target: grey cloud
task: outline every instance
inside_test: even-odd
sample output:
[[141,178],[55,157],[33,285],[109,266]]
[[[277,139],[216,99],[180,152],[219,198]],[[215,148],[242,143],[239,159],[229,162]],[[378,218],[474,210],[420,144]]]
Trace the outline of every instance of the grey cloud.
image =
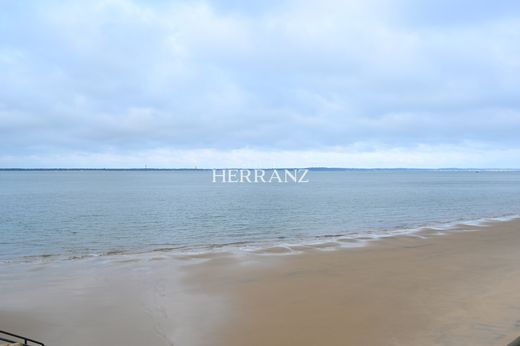
[[[520,116],[519,93],[520,10],[514,2],[503,2],[497,7],[479,2],[467,13],[467,7],[442,1],[430,9],[419,9],[413,1],[372,1],[362,2],[320,1],[289,1],[257,7],[235,2],[146,2],[116,0],[31,3],[5,1],[0,34],[0,65],[3,80],[0,86],[0,154],[12,156],[74,152],[126,152],[164,148],[184,150],[210,148],[221,150],[252,148],[271,150],[313,149],[348,146],[364,143],[388,147],[415,147],[419,145],[452,145],[480,143],[498,148],[519,146]],[[463,16],[459,20],[442,17],[445,11]]]

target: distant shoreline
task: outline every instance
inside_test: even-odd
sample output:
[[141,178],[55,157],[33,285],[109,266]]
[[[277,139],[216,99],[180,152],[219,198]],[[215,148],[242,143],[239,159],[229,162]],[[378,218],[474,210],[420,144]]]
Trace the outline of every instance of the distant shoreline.
[[[502,171],[509,172],[513,172],[520,171],[520,168],[353,168],[331,167],[257,167],[257,169],[263,169],[267,170],[272,169],[295,169],[299,168],[303,169],[307,169],[311,171],[325,171],[329,172],[342,171],[385,171],[389,172],[396,171],[402,171],[449,172],[469,172],[473,171],[484,172],[498,172]],[[252,169],[256,167],[229,167],[207,168],[20,168],[15,167],[11,168],[0,168],[0,171],[210,171],[214,169]]]

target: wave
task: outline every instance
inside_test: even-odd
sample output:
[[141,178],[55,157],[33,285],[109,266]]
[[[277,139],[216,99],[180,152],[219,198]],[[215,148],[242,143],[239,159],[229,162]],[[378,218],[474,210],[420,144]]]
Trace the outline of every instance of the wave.
[[378,229],[340,234],[325,234],[289,239],[285,237],[278,237],[272,240],[258,241],[242,241],[214,244],[157,244],[149,246],[139,251],[120,249],[113,249],[97,253],[89,253],[69,255],[65,254],[48,254],[27,256],[11,259],[0,260],[1,264],[18,263],[45,263],[57,261],[75,261],[95,258],[116,259],[140,258],[147,259],[153,259],[163,255],[180,258],[200,258],[217,254],[244,255],[289,255],[301,253],[310,249],[325,251],[330,251],[342,249],[363,247],[374,241],[392,237],[409,236],[424,237],[423,232],[431,231],[438,235],[454,232],[472,231],[476,227],[486,227],[494,223],[511,221],[520,219],[520,214],[507,214],[501,216],[472,219],[463,219],[425,224],[410,228],[404,228]]

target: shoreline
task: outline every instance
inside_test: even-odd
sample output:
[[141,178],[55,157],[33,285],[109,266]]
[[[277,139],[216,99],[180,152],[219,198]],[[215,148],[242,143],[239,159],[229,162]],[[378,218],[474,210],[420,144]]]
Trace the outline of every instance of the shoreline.
[[161,244],[156,247],[150,246],[146,249],[140,250],[134,250],[114,249],[99,253],[87,253],[75,255],[57,254],[32,255],[15,258],[0,260],[0,264],[49,263],[56,261],[76,261],[104,257],[108,258],[120,256],[152,257],[159,253],[164,253],[174,259],[225,254],[238,255],[291,255],[300,254],[308,250],[317,249],[325,249],[331,251],[368,246],[371,242],[397,237],[419,235],[423,232],[433,230],[443,235],[452,232],[460,232],[469,227],[487,227],[498,222],[508,222],[520,219],[520,214],[508,213],[498,216],[490,216],[477,218],[448,221],[438,221],[407,228],[396,227],[385,229],[378,229],[340,234],[325,234],[298,238],[247,242],[243,241],[217,244],[199,244],[189,245]]
[[420,233],[384,238],[362,247],[325,251],[316,246],[288,256],[259,256],[255,254],[210,253],[180,258],[159,253],[136,256],[108,256],[74,261],[16,264],[0,267],[3,300],[0,304],[0,325],[5,329],[55,345],[73,344],[80,346],[98,343],[172,345],[346,345],[380,344],[391,345],[505,345],[520,335],[520,253],[517,249],[520,242],[520,219],[464,227],[459,231],[440,232],[427,228]]

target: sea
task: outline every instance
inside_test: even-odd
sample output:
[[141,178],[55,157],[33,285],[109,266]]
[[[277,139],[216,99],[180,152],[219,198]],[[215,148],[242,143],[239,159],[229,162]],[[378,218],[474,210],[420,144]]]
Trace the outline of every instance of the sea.
[[309,170],[307,183],[213,183],[212,170],[0,170],[0,262],[76,259],[91,256],[108,256],[116,254],[139,254],[155,252],[192,253],[219,251],[251,252],[270,247],[290,249],[324,243],[336,243],[340,246],[356,246],[368,240],[404,234],[431,227],[447,233],[456,224],[477,225],[485,221],[516,219],[520,213],[520,171],[442,170],[324,170]]

